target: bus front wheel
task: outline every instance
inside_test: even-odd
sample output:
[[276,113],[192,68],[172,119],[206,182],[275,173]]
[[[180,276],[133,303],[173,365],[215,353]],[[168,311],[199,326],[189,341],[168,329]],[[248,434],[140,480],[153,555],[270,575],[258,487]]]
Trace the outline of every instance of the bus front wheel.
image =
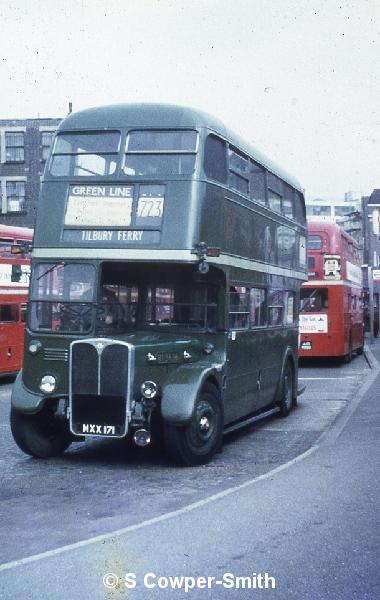
[[282,378],[279,405],[280,411],[279,413],[281,417],[287,417],[294,405],[294,375],[292,365],[289,359],[286,364]]
[[220,396],[216,387],[210,383],[206,383],[198,397],[194,409],[193,417],[189,423],[183,426],[177,426],[164,421],[164,437],[166,449],[170,457],[176,462],[185,466],[193,466],[208,463],[221,446],[223,427],[223,420]]
[[52,410],[48,408],[42,409],[39,413],[33,414],[27,414],[16,411],[12,407],[10,417],[11,429],[14,440],[20,449],[25,453],[36,458],[50,458],[62,454],[68,447],[72,441],[69,433],[59,421],[55,418]]

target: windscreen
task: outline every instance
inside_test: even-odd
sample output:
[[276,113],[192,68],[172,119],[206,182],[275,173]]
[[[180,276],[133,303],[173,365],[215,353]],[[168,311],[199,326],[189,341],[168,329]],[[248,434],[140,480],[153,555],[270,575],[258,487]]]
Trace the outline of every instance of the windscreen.
[[43,263],[36,266],[33,271],[31,294],[31,301],[30,324],[31,329],[36,331],[40,330],[87,333],[91,328],[92,322],[91,318],[95,287],[95,269],[92,265],[76,264],[59,264]]

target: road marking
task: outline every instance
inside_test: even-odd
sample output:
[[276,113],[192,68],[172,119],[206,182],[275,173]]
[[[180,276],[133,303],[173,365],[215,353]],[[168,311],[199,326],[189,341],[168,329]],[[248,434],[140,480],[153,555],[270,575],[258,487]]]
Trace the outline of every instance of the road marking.
[[303,381],[308,380],[334,380],[353,379],[357,379],[357,376],[348,376],[334,377],[330,377],[326,376],[328,377],[299,377],[298,379]]
[[136,531],[190,512],[249,487],[260,481],[266,480],[273,476],[310,456],[324,443],[333,444],[337,439],[364,396],[376,379],[380,370],[380,365],[370,350],[367,350],[375,365],[365,384],[353,401],[349,403],[342,413],[342,419],[338,419],[328,431],[323,432],[314,445],[302,454],[264,474],[238,485],[176,510],[142,522],[83,540],[40,553],[6,563],[0,564],[0,571],[8,570],[30,564],[35,562],[98,543]]

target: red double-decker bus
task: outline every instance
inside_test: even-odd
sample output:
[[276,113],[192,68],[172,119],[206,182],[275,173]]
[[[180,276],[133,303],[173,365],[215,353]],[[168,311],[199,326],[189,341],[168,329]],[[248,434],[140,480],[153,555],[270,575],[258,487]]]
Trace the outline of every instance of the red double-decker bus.
[[362,275],[357,242],[336,224],[321,222],[309,222],[308,227],[308,282],[301,285],[300,336],[299,357],[343,357],[350,362],[354,352],[362,353],[364,343],[364,327]]
[[23,352],[24,325],[27,302],[30,268],[30,255],[33,233],[32,229],[0,225],[0,376],[17,373],[22,366]]

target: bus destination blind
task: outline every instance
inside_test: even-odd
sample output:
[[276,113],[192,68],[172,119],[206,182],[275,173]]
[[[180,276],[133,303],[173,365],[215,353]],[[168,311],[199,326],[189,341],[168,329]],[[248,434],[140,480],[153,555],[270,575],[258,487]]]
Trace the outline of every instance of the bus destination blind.
[[104,185],[70,185],[64,221],[63,241],[75,243],[109,243],[120,245],[127,243],[140,244],[154,244],[160,242],[160,232],[151,228],[160,228],[162,220],[164,205],[164,199],[163,186],[155,186],[154,194],[147,194],[145,190],[148,186],[139,186],[143,188],[134,201],[134,186]]

